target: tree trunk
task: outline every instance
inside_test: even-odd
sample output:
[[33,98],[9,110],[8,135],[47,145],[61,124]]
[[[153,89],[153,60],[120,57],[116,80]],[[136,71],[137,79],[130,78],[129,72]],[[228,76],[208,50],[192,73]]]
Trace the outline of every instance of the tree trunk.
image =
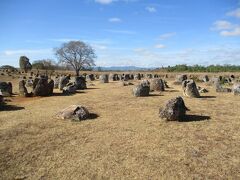
[[77,69],[74,71],[76,72],[76,76],[79,76],[79,71],[81,70]]

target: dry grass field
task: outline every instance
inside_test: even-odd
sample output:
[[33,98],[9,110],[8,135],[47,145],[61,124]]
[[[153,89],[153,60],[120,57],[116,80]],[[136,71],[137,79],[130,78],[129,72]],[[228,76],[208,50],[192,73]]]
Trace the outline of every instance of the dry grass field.
[[[184,97],[185,104],[190,110],[185,122],[167,122],[159,118],[158,114],[159,108],[164,106],[166,101],[177,96],[182,96],[181,86],[173,85],[173,81],[169,81],[170,88],[161,94],[154,92],[148,97],[134,97],[131,92],[133,86],[120,87],[118,82],[111,82],[107,84],[101,84],[97,81],[92,81],[95,85],[70,96],[63,96],[55,90],[55,96],[39,98],[26,98],[14,97],[8,98],[6,109],[0,112],[0,179],[120,179],[240,179],[240,96],[234,96],[230,93],[215,93],[211,86],[206,86],[202,83],[196,84],[209,89],[209,93],[202,94],[203,98],[195,99]],[[80,104],[86,106],[92,114],[92,119],[79,122],[55,119],[54,115],[60,110],[72,104]],[[17,92],[17,79],[5,79],[1,76],[1,79],[13,81],[14,87],[14,92]]]

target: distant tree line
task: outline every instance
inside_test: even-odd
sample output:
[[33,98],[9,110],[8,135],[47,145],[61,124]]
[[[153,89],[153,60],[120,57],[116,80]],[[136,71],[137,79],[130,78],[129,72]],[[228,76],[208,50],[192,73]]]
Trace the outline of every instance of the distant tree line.
[[32,66],[33,69],[44,70],[60,70],[69,69],[65,66],[63,66],[57,63],[53,60],[49,59],[43,59],[41,60],[37,60],[33,61]]
[[[41,60],[37,60],[33,61],[32,66],[33,69],[44,70],[73,70],[75,69],[71,66],[67,64],[58,63],[51,59],[45,59]],[[91,71],[92,69],[92,67],[87,68],[83,67],[80,69],[83,71]]]
[[164,67],[158,69],[163,70],[169,72],[240,72],[240,65],[211,65],[207,66],[197,65],[189,66],[185,64],[181,64],[183,65],[179,65]]

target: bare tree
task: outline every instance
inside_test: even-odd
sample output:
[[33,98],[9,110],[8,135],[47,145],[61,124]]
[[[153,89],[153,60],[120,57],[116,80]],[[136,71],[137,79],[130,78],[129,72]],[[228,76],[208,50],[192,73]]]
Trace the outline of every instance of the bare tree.
[[94,49],[89,45],[81,41],[71,41],[67,43],[63,43],[61,47],[59,48],[55,48],[55,53],[58,59],[59,59],[59,63],[63,63],[67,65],[71,65],[75,71],[77,76],[79,76],[79,71],[85,68],[89,68],[90,67],[95,66],[94,60],[96,57]]

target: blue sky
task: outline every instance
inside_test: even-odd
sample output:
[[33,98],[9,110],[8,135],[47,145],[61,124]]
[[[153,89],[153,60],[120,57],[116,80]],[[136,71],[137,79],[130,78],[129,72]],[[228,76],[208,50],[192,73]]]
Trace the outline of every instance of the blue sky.
[[196,64],[206,65],[213,64],[240,64],[240,0],[60,0],[0,0],[0,65],[7,64],[18,66],[18,60],[21,55],[25,55],[29,57],[31,61],[48,58],[57,60],[54,55],[53,48],[58,47],[63,43],[72,40],[80,40],[88,43],[93,46],[97,53],[96,66],[122,66],[131,65],[145,67],[165,66],[179,64],[187,64],[191,65]]

